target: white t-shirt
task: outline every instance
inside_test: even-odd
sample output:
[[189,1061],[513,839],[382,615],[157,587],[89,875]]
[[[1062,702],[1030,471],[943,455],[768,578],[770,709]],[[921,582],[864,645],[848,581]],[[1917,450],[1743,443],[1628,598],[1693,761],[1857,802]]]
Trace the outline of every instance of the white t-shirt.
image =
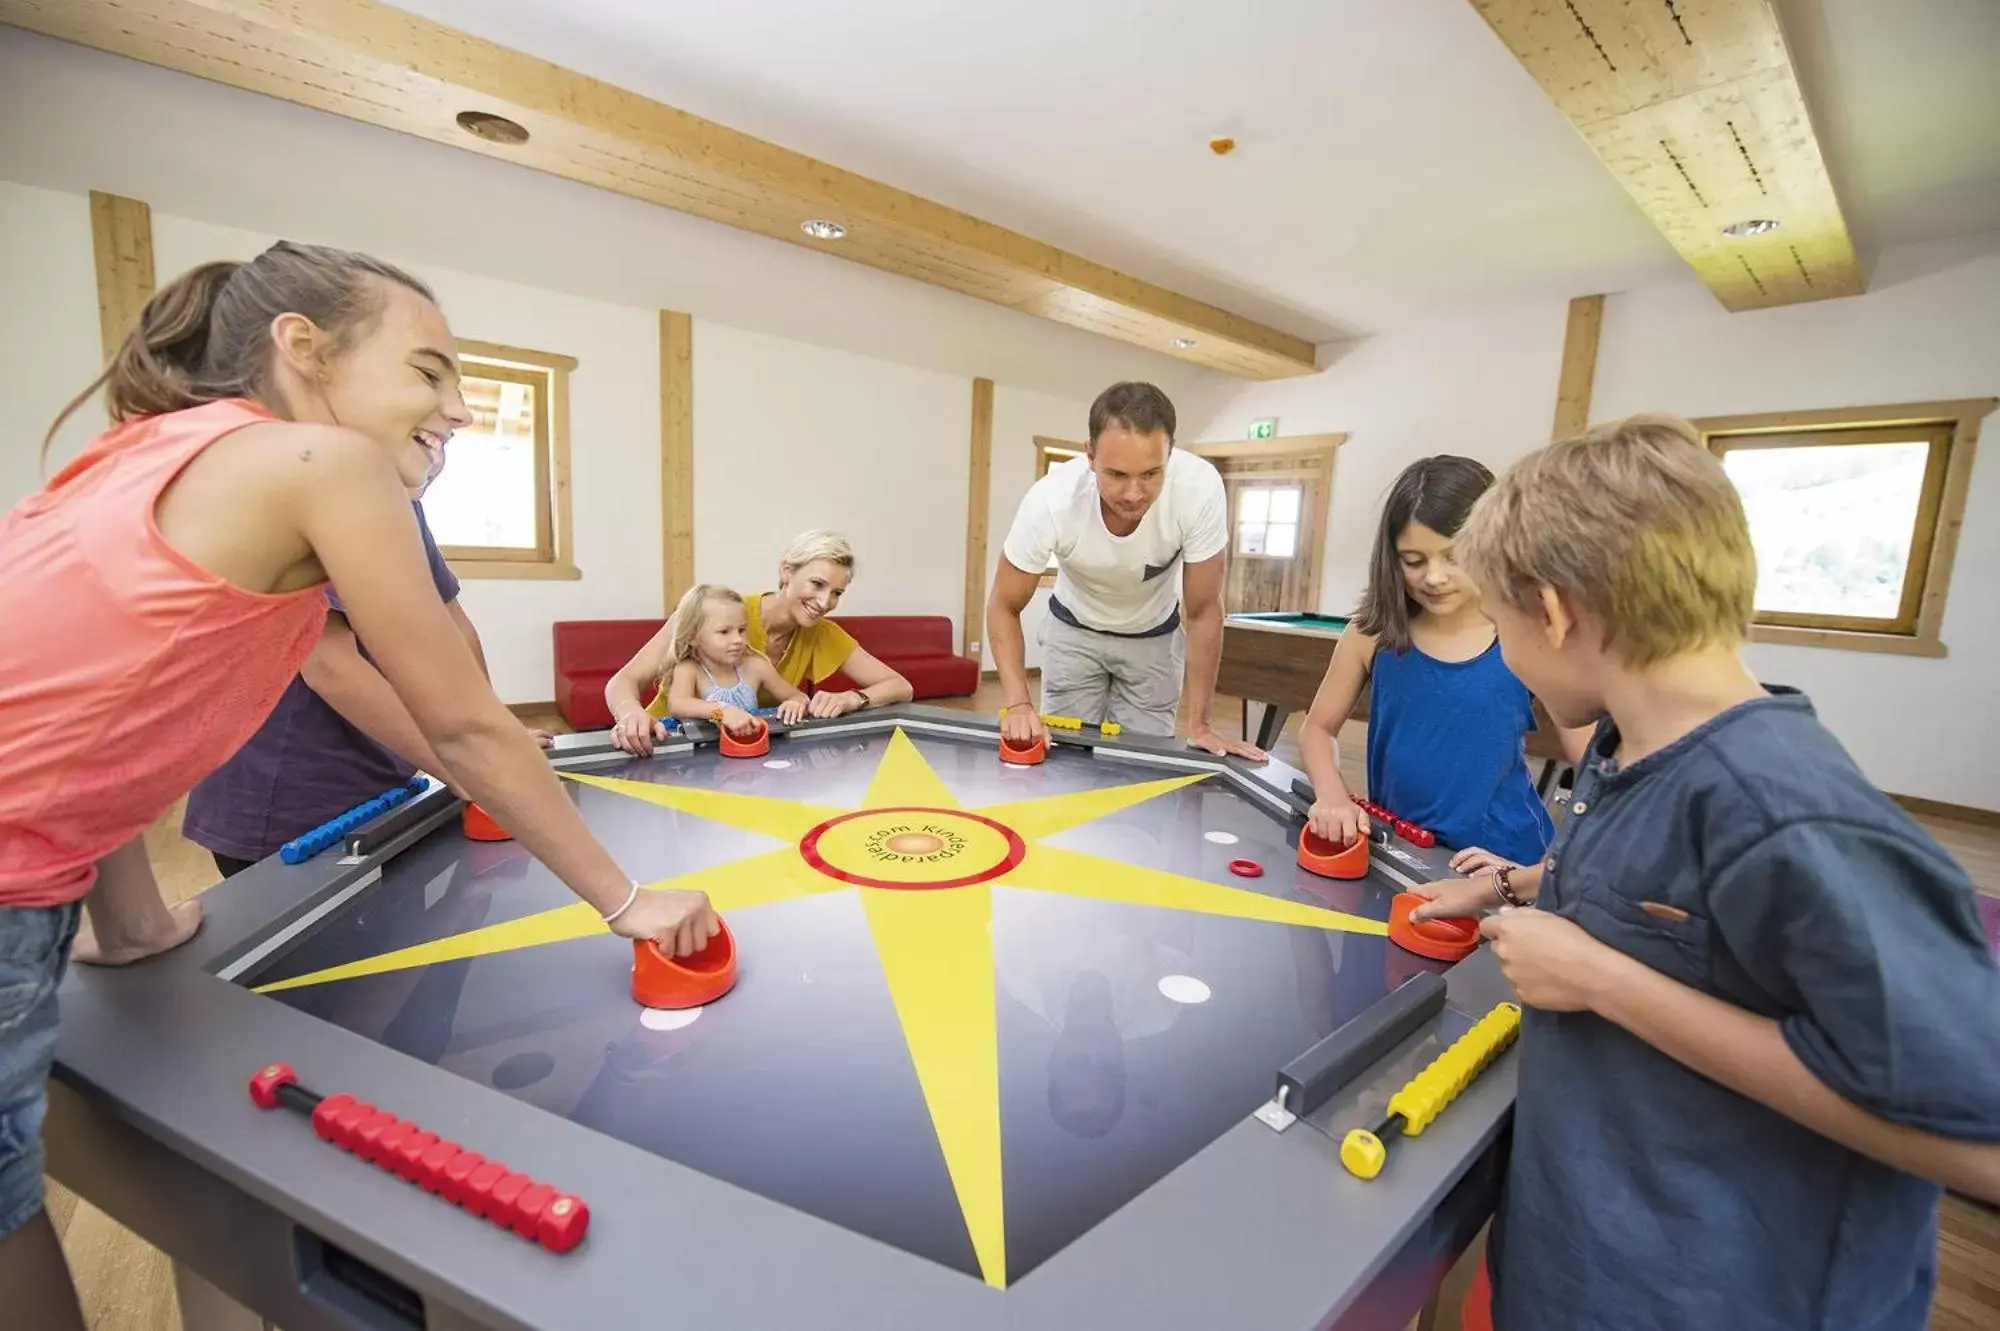
[[1225,485],[1209,461],[1176,448],[1169,455],[1162,492],[1131,535],[1115,536],[1105,527],[1096,479],[1087,457],[1077,457],[1051,468],[1025,495],[1002,549],[1007,561],[1025,572],[1041,573],[1053,557],[1058,567],[1054,595],[1082,626],[1109,633],[1140,634],[1164,624],[1177,608],[1181,592],[1180,565],[1208,561],[1224,550],[1228,539]]

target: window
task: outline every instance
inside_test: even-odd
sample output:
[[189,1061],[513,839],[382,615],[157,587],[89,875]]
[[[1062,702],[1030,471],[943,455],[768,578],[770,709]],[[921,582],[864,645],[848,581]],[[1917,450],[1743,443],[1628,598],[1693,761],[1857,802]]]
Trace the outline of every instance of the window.
[[573,579],[581,576],[573,565],[568,492],[568,375],[576,363],[573,358],[461,340],[462,391],[473,421],[455,434],[445,449],[445,466],[423,497],[424,513],[443,552],[460,577]]
[[1037,479],[1045,476],[1052,467],[1076,457],[1083,456],[1085,450],[1082,446],[1069,444],[1037,437],[1035,441],[1037,450]]
[[1946,651],[1939,634],[1978,421],[1994,404],[1988,401],[1696,421],[1742,498],[1759,562],[1753,640],[1940,656]]
[[1296,555],[1302,487],[1296,485],[1243,487],[1237,497],[1235,554],[1290,559]]

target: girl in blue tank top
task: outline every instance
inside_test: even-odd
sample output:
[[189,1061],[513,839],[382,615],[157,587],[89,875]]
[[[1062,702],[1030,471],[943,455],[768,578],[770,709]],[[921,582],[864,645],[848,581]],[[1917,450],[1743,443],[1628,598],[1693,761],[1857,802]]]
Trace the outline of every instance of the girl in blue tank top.
[[668,714],[681,719],[706,720],[736,735],[754,734],[757,724],[755,713],[761,693],[778,699],[777,719],[795,725],[805,715],[806,695],[780,675],[770,660],[748,646],[748,610],[742,596],[729,588],[705,584],[691,588],[675,609],[673,659],[658,687],[668,696]]
[[1539,861],[1552,835],[1552,822],[1529,777],[1523,742],[1536,723],[1531,695],[1502,661],[1493,626],[1482,616],[1476,589],[1451,559],[1452,539],[1493,478],[1487,468],[1467,457],[1437,456],[1414,462],[1394,482],[1384,506],[1363,602],[1337,646],[1300,736],[1303,761],[1318,797],[1308,816],[1316,834],[1346,844],[1370,832],[1369,820],[1339,777],[1335,736],[1365,688],[1370,688],[1366,763],[1368,794],[1373,804],[1436,834],[1440,843],[1462,853],[1453,862],[1463,872],[1494,863],[1531,864]]

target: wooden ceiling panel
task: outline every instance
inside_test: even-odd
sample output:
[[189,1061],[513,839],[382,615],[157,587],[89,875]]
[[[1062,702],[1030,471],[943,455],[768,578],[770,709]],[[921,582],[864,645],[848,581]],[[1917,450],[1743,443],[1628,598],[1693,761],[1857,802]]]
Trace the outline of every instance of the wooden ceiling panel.
[[[0,0],[1,22],[553,174],[855,261],[1244,377],[1276,379],[1315,371],[1314,344],[925,199],[679,110],[370,0]],[[529,130],[528,142],[510,147],[473,137],[455,122],[464,110],[502,115]],[[848,233],[835,243],[810,239],[799,228],[808,218],[835,221]]]
[[[1470,0],[1664,235],[1729,310],[1743,310],[1860,293],[1860,269],[1771,0]],[[1757,219],[1777,220],[1779,229],[1760,235],[1730,238],[1724,227]]]

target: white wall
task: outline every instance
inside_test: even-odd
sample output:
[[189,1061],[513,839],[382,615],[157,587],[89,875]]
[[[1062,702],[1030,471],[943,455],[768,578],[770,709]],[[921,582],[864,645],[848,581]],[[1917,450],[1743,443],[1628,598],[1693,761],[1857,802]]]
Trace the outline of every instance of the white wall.
[[[995,387],[988,517],[987,566],[983,572],[985,590],[990,594],[1003,545],[1021,500],[1036,478],[1036,436],[1081,442],[1086,437],[1091,399],[1073,399],[999,384]],[[1039,634],[1050,592],[1040,588],[1022,615],[1026,664],[1029,669],[1040,668]],[[981,642],[982,668],[994,669],[991,649]]]
[[1121,378],[1149,378],[1174,393],[1203,377],[1196,367],[1008,309],[512,165],[0,26],[0,124],[37,124],[35,134],[0,134],[0,181],[21,182],[0,198],[1,333],[9,350],[0,369],[0,500],[13,501],[36,483],[29,449],[58,405],[99,368],[86,193],[92,187],[148,201],[160,233],[155,265],[163,281],[197,259],[250,253],[276,235],[376,252],[432,279],[461,335],[576,355],[572,425],[578,583],[467,583],[466,604],[481,622],[501,696],[520,702],[551,697],[548,623],[556,617],[659,614],[657,309],[682,309],[695,315],[697,576],[757,586],[771,583],[779,549],[802,526],[840,526],[858,543],[863,570],[848,603],[856,613],[910,610],[961,616],[970,379],[976,374],[1035,392],[1085,397]]
[[1331,350],[1343,353],[1319,375],[1264,384],[1221,385],[1182,411],[1183,437],[1204,443],[1244,439],[1253,419],[1277,415],[1280,435],[1346,431],[1350,437],[1337,451],[1318,605],[1323,612],[1348,613],[1364,588],[1368,556],[1385,491],[1404,467],[1420,457],[1445,452],[1473,457],[1496,469],[1548,438],[1566,319],[1566,309],[1531,306],[1492,311],[1474,318],[1379,337]]
[[[461,600],[480,631],[497,693],[511,701],[547,700],[553,696],[550,624],[558,619],[642,616],[658,613],[661,582],[657,313],[506,283],[417,262],[406,265],[433,286],[457,335],[574,356],[579,363],[571,378],[571,470],[575,560],[582,580],[538,582],[465,580]],[[216,258],[252,258],[276,238],[154,212],[155,267],[164,276]],[[386,251],[380,257],[402,263],[405,257]]]
[[[42,487],[46,477],[40,461],[41,443],[56,413],[100,371],[101,354],[89,212],[87,197],[0,182],[0,511]],[[77,412],[51,449],[48,472],[52,472],[105,423],[103,413],[95,399]]]
[[779,554],[797,533],[820,526],[846,534],[857,550],[858,574],[842,605],[843,614],[914,613],[950,616],[956,644],[962,606],[971,380],[820,347],[697,319],[693,331],[695,470],[695,574],[701,581],[725,583],[747,594],[775,586]]
[[[844,604],[849,613],[927,613],[948,616],[957,640],[962,618],[971,379],[698,319],[694,328],[696,576],[751,591],[773,585],[779,552],[800,530],[823,525],[846,532],[857,546],[862,572]],[[496,688],[510,702],[553,696],[550,624],[560,619],[655,616],[661,613],[657,311],[549,291],[438,265],[390,247],[374,251],[431,282],[460,336],[573,356],[571,431],[572,514],[578,581],[465,580],[462,600],[482,632]],[[10,299],[0,314],[0,427],[9,443],[0,456],[0,500],[10,503],[40,485],[34,454],[48,419],[98,368],[95,292],[87,200],[79,195],[0,183],[1,270]],[[1001,384],[996,388],[990,562],[1034,473],[1034,434],[1081,437],[1089,402]],[[162,278],[213,258],[250,259],[276,237],[154,210],[155,267]],[[95,408],[67,432],[55,460],[102,425]],[[1030,665],[1038,663],[1039,596],[1027,616]],[[295,233],[302,239],[352,246],[352,237],[336,229]]]
[[[1592,414],[1602,420],[1649,408],[1699,416],[2000,396],[2000,234],[1884,251],[1869,274],[1869,292],[1861,297],[1729,316],[1702,288],[1687,282],[1618,296],[1607,303]],[[1949,655],[1941,660],[1753,644],[1748,657],[1761,678],[1802,688],[1872,779],[1889,791],[1988,809],[2000,809],[2000,688],[1993,683],[2000,654],[2000,425],[2000,416],[1990,416],[1973,474],[1942,633]]]
[[[1609,298],[1594,387],[1593,419],[1606,420],[1648,408],[1702,416],[2000,395],[2000,234],[1885,251],[1874,264],[1867,295],[1732,316],[1691,278]],[[1366,556],[1383,491],[1403,465],[1427,452],[1458,451],[1499,467],[1546,441],[1551,427],[1565,315],[1561,307],[1496,310],[1457,323],[1379,337],[1352,347],[1317,377],[1270,384],[1220,387],[1184,416],[1205,421],[1190,438],[1241,439],[1253,418],[1278,414],[1282,432],[1351,431],[1338,459],[1321,597],[1323,610],[1349,609],[1364,581]],[[2000,810],[2000,712],[1991,678],[2000,647],[2000,468],[1990,436],[1975,469],[1943,631],[1950,655],[1939,660],[1753,644],[1748,657],[1762,678],[1803,688],[1873,781],[1893,792]]]

